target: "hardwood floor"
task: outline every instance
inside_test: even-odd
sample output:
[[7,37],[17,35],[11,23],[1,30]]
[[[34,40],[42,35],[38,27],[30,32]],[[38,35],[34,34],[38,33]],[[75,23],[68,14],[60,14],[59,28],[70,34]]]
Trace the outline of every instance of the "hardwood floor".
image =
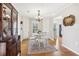
[[[62,46],[60,46],[60,49],[58,51],[46,53],[34,54],[31,55],[33,56],[77,56],[77,54],[76,54]],[[24,39],[21,43],[21,56],[28,56],[28,41],[30,40]],[[49,44],[53,46],[54,44],[55,46],[55,42],[51,40],[48,40]]]

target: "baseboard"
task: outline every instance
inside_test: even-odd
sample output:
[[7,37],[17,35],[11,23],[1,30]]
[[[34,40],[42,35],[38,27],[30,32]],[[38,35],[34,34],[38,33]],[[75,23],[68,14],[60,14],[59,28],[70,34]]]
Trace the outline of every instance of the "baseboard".
[[79,53],[75,51],[63,44],[62,46],[63,46],[71,51],[76,54],[79,55]]

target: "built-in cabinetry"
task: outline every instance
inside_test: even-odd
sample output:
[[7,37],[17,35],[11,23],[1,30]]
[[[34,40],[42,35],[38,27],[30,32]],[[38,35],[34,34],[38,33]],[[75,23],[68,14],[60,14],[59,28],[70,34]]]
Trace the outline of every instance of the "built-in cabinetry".
[[[3,55],[3,52],[2,55],[13,56],[17,55],[18,53],[18,43],[19,45],[18,40],[19,42],[18,37],[18,13],[14,7],[13,8],[12,4],[8,3],[0,3],[0,46],[4,47],[3,46],[5,47],[0,49],[2,49],[6,50]],[[2,45],[3,42],[5,45]],[[1,52],[0,54],[1,56]]]

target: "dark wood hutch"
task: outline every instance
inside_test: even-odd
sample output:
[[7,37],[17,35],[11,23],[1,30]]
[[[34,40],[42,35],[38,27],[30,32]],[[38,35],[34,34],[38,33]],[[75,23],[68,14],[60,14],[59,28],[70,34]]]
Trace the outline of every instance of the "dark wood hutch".
[[[17,10],[13,6],[13,5],[9,3],[0,3],[0,46],[1,48],[0,49],[2,49],[2,50],[7,50],[3,53],[3,52],[0,52],[0,55],[1,55],[1,53],[2,53],[2,55],[4,55],[4,56],[15,56],[18,55],[18,50],[20,50],[18,49],[18,41],[20,41],[18,40],[18,13]],[[2,48],[3,46],[5,46],[4,48]],[[1,44],[4,43],[4,45]],[[1,46],[2,46],[2,47]]]

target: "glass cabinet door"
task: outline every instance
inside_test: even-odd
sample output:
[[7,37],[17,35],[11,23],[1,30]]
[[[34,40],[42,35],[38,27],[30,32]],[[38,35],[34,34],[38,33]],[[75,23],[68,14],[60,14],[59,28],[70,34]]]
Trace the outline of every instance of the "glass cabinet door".
[[11,36],[11,9],[9,9],[4,3],[2,9],[3,9],[2,12],[3,18],[2,16],[3,28],[3,37]]
[[13,29],[12,27],[13,31],[13,35],[17,40],[18,34],[18,30],[17,32],[18,28],[18,24],[17,21],[18,23],[17,19],[17,15],[14,11],[13,13],[12,20]]
[[13,35],[16,35],[16,15],[13,11],[13,19],[12,17],[13,21]]

